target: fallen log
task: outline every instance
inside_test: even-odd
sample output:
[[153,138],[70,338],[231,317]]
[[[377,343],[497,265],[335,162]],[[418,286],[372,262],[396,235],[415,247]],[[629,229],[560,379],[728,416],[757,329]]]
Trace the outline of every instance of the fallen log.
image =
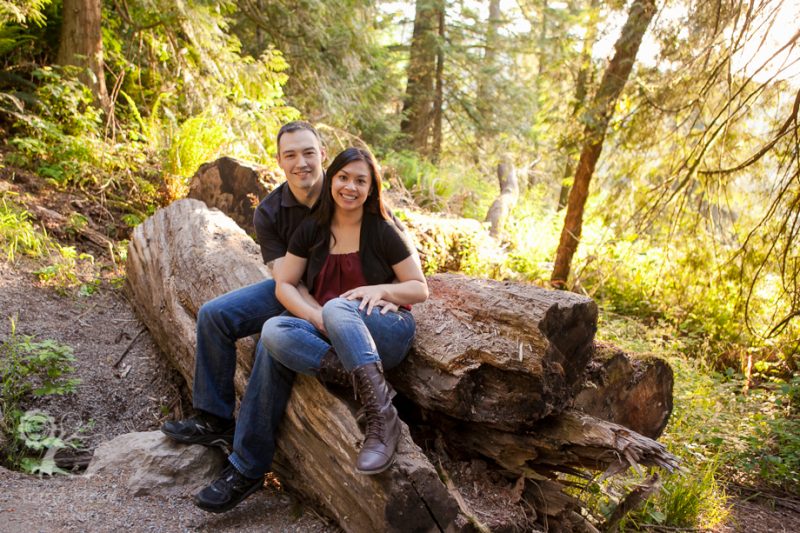
[[575,397],[573,407],[588,414],[620,425],[653,439],[659,438],[666,426],[673,407],[672,393],[674,381],[672,370],[667,362],[660,358],[650,355],[631,355],[608,343],[596,342],[593,358],[587,368],[587,376],[583,388]]
[[[419,531],[444,530],[458,519],[458,506],[439,478],[434,468],[411,439],[405,426],[394,468],[387,475],[365,477],[355,472],[354,466],[361,436],[349,407],[327,391],[315,380],[301,377],[296,382],[279,438],[275,469],[286,485],[318,504],[347,531],[405,531],[408,523]],[[269,274],[259,259],[257,246],[231,219],[195,200],[180,200],[161,210],[135,229],[130,243],[128,259],[128,286],[134,306],[158,344],[190,384],[194,377],[195,317],[201,303],[222,293],[262,279]],[[252,363],[252,339],[240,346],[235,384],[238,394],[242,394]]]
[[611,475],[630,467],[638,465],[662,467],[670,471],[678,467],[677,459],[667,451],[664,445],[627,428],[569,408],[559,414],[540,421],[530,431],[513,433],[475,424],[467,426],[454,420],[443,417],[436,418],[436,424],[450,446],[471,456],[480,456],[490,459],[512,473],[525,476],[550,475],[554,472],[577,474],[577,469],[584,468],[606,472]]
[[[571,415],[554,415],[582,390],[598,391],[603,383],[595,372],[586,382],[579,361],[588,361],[592,353],[593,321],[580,325],[594,305],[591,301],[563,292],[543,291],[575,298],[572,306],[560,304],[523,286],[444,275],[431,277],[432,299],[414,308],[418,323],[417,348],[390,378],[404,395],[423,407],[430,417],[447,417],[454,428],[473,435],[463,440],[459,431],[442,431],[450,446],[489,435],[497,445],[496,457],[475,447],[461,446],[476,456],[485,457],[544,484],[539,472],[556,473],[592,464],[625,467],[630,461],[617,447],[620,432],[598,430],[596,418],[566,431]],[[365,485],[363,477],[346,471],[356,454],[358,435],[348,404],[320,387],[314,380],[298,379],[282,434],[275,469],[288,486],[312,500],[348,530],[402,527],[407,523],[428,524],[440,530],[465,521],[457,509],[456,497],[448,493],[420,449],[405,434],[397,466],[382,476],[377,486]],[[270,275],[260,261],[256,245],[225,216],[186,199],[163,210],[136,229],[129,253],[129,285],[135,304],[158,341],[190,383],[194,364],[194,316],[204,300]],[[575,517],[574,499],[561,493],[557,482],[547,479],[549,490],[525,488],[525,494],[539,493],[553,496],[526,499],[541,516],[568,520]],[[547,391],[554,399],[548,404],[543,395],[524,390],[532,379],[542,379],[545,360],[550,361],[560,385]],[[242,341],[236,379],[237,388],[241,393],[252,363],[252,340]],[[504,405],[531,401],[546,406],[534,418]],[[638,386],[634,373],[616,381],[617,386]],[[669,454],[665,454],[660,464],[670,465]],[[598,449],[609,451],[597,462]],[[634,462],[648,454],[631,454]],[[618,402],[616,409],[625,410],[625,402]],[[509,424],[503,417],[520,418]],[[516,453],[512,445],[529,451]],[[522,391],[507,392],[521,385]]]
[[222,157],[212,162],[201,165],[191,180],[188,198],[203,200],[210,207],[215,207],[230,217],[250,235],[255,235],[253,216],[258,203],[282,181],[275,173],[261,166],[241,161],[228,157]]

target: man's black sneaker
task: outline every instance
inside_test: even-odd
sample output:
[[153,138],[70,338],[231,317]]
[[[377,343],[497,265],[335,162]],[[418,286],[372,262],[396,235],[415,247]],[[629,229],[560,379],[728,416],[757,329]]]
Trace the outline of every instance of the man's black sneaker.
[[196,506],[208,512],[220,513],[228,511],[263,486],[263,478],[248,478],[238,472],[234,466],[229,464],[220,477],[198,493],[194,499]]
[[164,434],[178,442],[188,444],[199,444],[209,446],[218,446],[230,453],[232,447],[235,429],[235,421],[221,419],[212,415],[202,413],[196,416],[183,420],[165,422],[160,429]]

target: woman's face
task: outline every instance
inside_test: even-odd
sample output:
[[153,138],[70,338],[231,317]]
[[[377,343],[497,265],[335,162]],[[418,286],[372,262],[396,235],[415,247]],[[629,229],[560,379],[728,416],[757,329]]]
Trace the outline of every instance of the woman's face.
[[331,194],[337,208],[348,211],[354,210],[362,208],[369,195],[372,184],[372,179],[369,167],[367,163],[363,161],[353,161],[346,165],[333,176],[331,183]]

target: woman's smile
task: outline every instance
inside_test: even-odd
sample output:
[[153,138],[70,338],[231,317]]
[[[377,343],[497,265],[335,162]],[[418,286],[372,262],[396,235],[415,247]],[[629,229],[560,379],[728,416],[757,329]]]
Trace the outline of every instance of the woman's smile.
[[338,208],[350,210],[361,208],[368,198],[372,184],[372,178],[368,165],[363,161],[354,161],[342,167],[332,178],[331,187],[331,194]]

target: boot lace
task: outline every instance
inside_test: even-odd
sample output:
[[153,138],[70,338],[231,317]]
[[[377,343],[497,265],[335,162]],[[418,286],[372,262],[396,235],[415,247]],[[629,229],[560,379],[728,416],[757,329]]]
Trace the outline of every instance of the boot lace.
[[354,372],[353,374],[353,387],[356,399],[360,399],[366,420],[365,441],[373,438],[383,442],[384,430],[384,417],[380,415],[379,404],[375,390],[370,380],[366,379],[357,380]]

